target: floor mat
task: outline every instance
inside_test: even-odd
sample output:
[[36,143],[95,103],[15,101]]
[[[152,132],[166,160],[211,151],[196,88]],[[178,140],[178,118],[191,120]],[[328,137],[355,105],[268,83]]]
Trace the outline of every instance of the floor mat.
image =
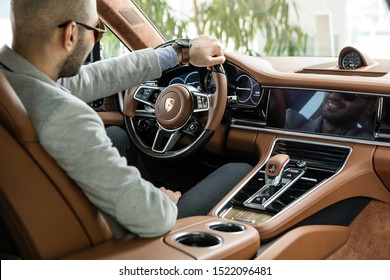
[[351,233],[347,243],[327,259],[334,260],[390,260],[390,204],[372,200],[362,212],[353,222],[351,225]]

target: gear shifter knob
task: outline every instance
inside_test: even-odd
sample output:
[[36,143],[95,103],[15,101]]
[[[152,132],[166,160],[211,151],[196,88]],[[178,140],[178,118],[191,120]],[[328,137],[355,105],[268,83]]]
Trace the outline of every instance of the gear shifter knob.
[[272,156],[268,161],[265,168],[265,182],[267,185],[271,185],[275,186],[279,184],[282,177],[283,170],[288,163],[290,159],[288,155],[284,154],[277,154],[279,155]]

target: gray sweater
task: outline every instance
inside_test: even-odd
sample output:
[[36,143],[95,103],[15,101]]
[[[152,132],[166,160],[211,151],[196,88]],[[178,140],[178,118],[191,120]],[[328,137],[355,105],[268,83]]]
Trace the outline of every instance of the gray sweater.
[[169,231],[175,225],[177,213],[177,207],[170,199],[149,182],[141,178],[139,171],[134,167],[127,165],[126,159],[121,157],[106,134],[104,124],[95,111],[85,103],[100,98],[125,90],[146,80],[161,76],[161,69],[155,52],[151,49],[136,52],[117,58],[91,64],[83,67],[77,76],[60,80],[56,83],[28,61],[5,45],[0,51],[0,60],[8,69],[3,71],[24,105],[35,127],[40,143],[46,150],[78,185],[83,191],[91,202],[106,216],[115,237],[121,236],[129,231],[142,237],[153,237],[161,235]]

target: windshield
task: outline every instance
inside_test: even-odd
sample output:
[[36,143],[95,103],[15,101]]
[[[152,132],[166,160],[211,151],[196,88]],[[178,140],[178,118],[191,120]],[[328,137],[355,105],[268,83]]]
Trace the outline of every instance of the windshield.
[[190,1],[176,0],[134,0],[160,31],[167,40],[178,37],[193,37],[199,34],[208,34],[218,38],[226,50],[253,55],[266,56],[337,56],[341,49],[346,46],[353,46],[374,58],[390,58],[390,33],[389,8],[386,0],[253,0],[194,0]]
[[[192,38],[199,34],[208,34],[218,38],[225,50],[246,54],[260,56],[337,56],[342,48],[346,46],[352,46],[374,58],[390,58],[390,23],[388,0],[255,0],[133,0],[144,12],[167,40],[182,37]],[[11,44],[12,36],[9,15],[10,0],[0,0],[0,45]],[[112,47],[118,48],[115,44],[111,47],[110,42],[105,44],[106,52],[112,51]]]

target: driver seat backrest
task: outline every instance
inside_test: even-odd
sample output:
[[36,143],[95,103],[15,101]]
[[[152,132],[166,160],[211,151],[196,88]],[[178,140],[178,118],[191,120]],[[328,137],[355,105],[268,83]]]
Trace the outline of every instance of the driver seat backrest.
[[39,143],[32,123],[23,105],[1,71],[0,72],[0,167],[0,217],[17,246],[22,259],[57,259],[104,242],[113,238],[111,231],[105,219],[89,201],[81,190],[67,175],[43,148]]

